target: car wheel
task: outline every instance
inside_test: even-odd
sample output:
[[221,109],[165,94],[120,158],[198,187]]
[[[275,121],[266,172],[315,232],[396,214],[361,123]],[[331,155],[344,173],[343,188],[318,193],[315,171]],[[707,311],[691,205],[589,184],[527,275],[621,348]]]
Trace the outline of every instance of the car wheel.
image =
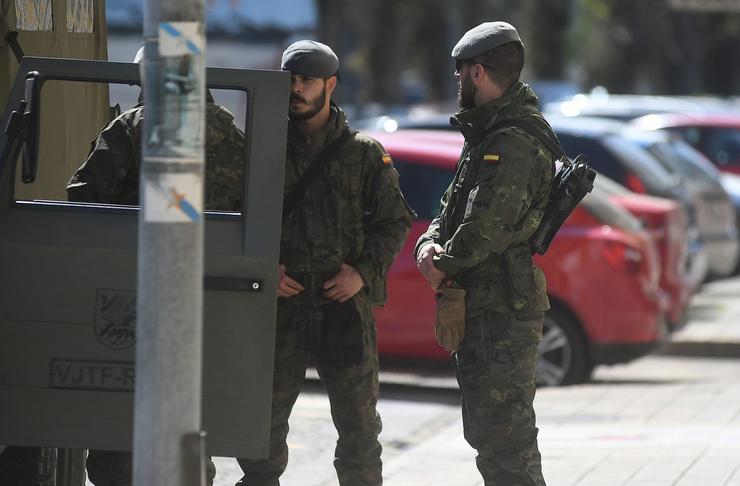
[[545,313],[542,339],[538,346],[538,360],[536,369],[537,383],[543,386],[560,386],[586,382],[589,378],[593,369],[588,351],[586,341],[574,319],[558,309],[551,309]]

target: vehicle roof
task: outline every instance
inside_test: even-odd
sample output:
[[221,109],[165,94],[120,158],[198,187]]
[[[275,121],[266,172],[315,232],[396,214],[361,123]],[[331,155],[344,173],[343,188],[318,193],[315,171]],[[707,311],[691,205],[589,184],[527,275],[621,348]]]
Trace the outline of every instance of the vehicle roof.
[[740,112],[734,114],[732,113],[672,113],[654,114],[646,115],[635,119],[629,124],[639,128],[651,130],[674,127],[687,127],[691,126],[733,128],[740,128]]
[[578,94],[568,100],[545,104],[544,113],[554,113],[572,116],[602,116],[627,120],[653,113],[674,113],[678,112],[693,113],[711,112],[724,113],[733,110],[727,101],[713,98],[664,96],[646,95],[627,95],[598,93],[600,94]]
[[428,112],[420,114],[390,115],[385,115],[367,118],[362,118],[351,122],[351,125],[357,128],[375,131],[380,131],[393,132],[399,129],[432,129],[441,130],[456,131],[458,130],[450,125],[450,113],[432,113]]
[[567,133],[571,135],[583,135],[596,136],[610,134],[619,134],[625,126],[624,122],[605,118],[593,117],[572,117],[553,115],[547,114],[546,118],[556,133]]
[[454,170],[455,166],[463,145],[464,139],[460,133],[451,131],[402,129],[394,132],[375,131],[366,133],[381,143],[393,158],[401,159],[406,162],[424,164],[447,169]]

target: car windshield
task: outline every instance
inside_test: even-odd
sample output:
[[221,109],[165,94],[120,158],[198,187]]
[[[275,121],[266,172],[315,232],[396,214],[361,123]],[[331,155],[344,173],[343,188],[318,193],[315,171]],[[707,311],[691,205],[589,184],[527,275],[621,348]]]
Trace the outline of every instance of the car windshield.
[[594,183],[595,189],[600,192],[609,196],[619,196],[632,194],[632,191],[603,174],[598,173]]
[[652,188],[652,192],[671,192],[676,182],[672,174],[667,170],[652,156],[643,148],[621,136],[614,135],[605,137],[604,142],[620,159],[627,166],[633,171],[639,174],[640,178],[646,186]]
[[667,170],[674,170],[691,181],[714,186],[718,184],[716,170],[705,160],[703,156],[683,141],[677,140],[669,142],[664,142],[648,144],[646,148],[650,154],[654,156]]
[[580,204],[597,219],[602,223],[608,225],[629,231],[640,231],[642,227],[640,221],[624,209],[611,201],[607,192],[601,191],[598,185],[593,192],[586,195]]

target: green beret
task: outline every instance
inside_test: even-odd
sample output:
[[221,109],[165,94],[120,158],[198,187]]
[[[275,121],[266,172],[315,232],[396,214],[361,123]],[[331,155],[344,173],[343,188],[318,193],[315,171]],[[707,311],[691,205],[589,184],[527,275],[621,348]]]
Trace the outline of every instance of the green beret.
[[466,32],[454,47],[451,53],[452,57],[456,60],[466,60],[474,58],[479,55],[494,48],[507,43],[515,42],[522,43],[519,34],[511,24],[500,21],[496,22],[485,22]]
[[294,74],[317,78],[327,78],[337,73],[339,66],[339,62],[336,55],[330,47],[322,43],[310,40],[301,40],[290,45],[284,52],[282,56],[281,69],[284,71],[289,71]]

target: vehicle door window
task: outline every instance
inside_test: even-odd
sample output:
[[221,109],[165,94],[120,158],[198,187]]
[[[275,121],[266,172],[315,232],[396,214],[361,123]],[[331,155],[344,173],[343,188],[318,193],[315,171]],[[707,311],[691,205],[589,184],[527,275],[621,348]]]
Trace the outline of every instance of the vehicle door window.
[[583,154],[589,162],[592,168],[616,181],[620,182],[624,181],[625,176],[625,172],[619,160],[597,140],[590,138],[568,134],[558,133],[558,137],[563,148],[569,157],[573,158],[579,154]]
[[[139,165],[141,161],[140,136],[144,125],[134,127],[122,122],[134,120],[130,115],[143,100],[140,86],[118,83],[93,83],[89,82],[48,80],[42,84],[39,130],[39,150],[37,176],[33,183],[26,184],[21,181],[21,171],[17,169],[14,187],[14,200],[19,201],[66,201],[70,199],[77,204],[88,205],[87,200],[68,195],[67,186],[89,158],[102,131],[111,129],[111,121],[118,119],[118,139],[121,143],[115,147],[107,146],[107,154],[95,159],[100,164],[110,164],[109,168],[98,167],[93,171],[105,178],[109,176],[118,183],[113,190],[117,195],[109,200],[95,201],[110,206],[138,207]],[[239,90],[216,89],[209,92],[217,104],[226,109],[215,116],[211,116],[216,111],[207,109],[209,120],[219,119],[212,126],[216,137],[220,140],[219,133],[230,133],[230,137],[206,147],[206,180],[214,186],[211,192],[220,194],[215,197],[206,197],[205,211],[228,212],[240,212],[243,187],[246,153],[244,130],[246,126],[247,94]],[[228,155],[228,174],[222,170],[225,166],[211,167],[208,161],[213,159],[221,161]],[[120,167],[114,164],[117,159],[128,159]],[[238,150],[233,146],[235,140],[240,142]],[[125,153],[117,149],[130,147]]]
[[735,166],[740,165],[740,129],[728,128],[726,129],[718,129],[708,130],[706,134],[705,151],[711,160],[715,161],[719,166]]
[[400,186],[405,198],[420,220],[431,220],[439,214],[441,198],[453,178],[454,173],[446,169],[400,160],[394,158],[394,165],[400,176]]

